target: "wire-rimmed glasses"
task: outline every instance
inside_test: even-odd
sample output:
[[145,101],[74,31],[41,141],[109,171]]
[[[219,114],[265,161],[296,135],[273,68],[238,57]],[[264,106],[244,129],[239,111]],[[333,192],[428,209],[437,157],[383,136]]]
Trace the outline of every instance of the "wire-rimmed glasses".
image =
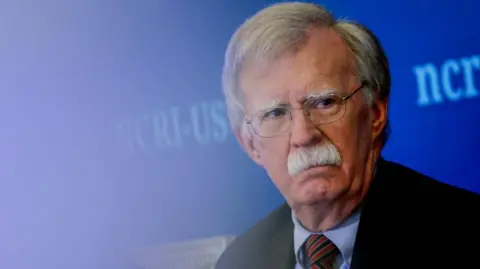
[[[346,112],[347,101],[368,84],[364,82],[359,87],[351,93],[345,96],[341,96],[336,93],[330,93],[326,95],[310,98],[303,104],[302,109],[307,117],[316,125],[326,124],[334,122],[342,118]],[[282,135],[290,131],[292,123],[292,110],[294,109],[287,105],[281,105],[276,107],[262,110],[254,114],[251,119],[247,119],[246,123],[250,125],[256,135],[264,138],[268,138]]]

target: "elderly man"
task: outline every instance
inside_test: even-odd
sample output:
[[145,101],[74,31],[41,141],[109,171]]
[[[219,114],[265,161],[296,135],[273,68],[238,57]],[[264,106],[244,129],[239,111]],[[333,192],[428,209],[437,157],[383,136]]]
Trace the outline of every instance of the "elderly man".
[[236,31],[227,48],[223,79],[223,85],[231,123],[240,143],[253,161],[264,168],[287,202],[241,236],[224,252],[217,264],[217,269],[374,268],[448,268],[480,268],[474,260],[480,243],[480,221],[475,214],[480,214],[480,199],[478,195],[431,179],[405,167],[385,160],[380,155],[388,136],[388,106],[390,87],[390,78],[388,61],[377,39],[367,28],[356,23],[335,19],[324,7],[306,3],[282,3],[265,8],[248,20]]

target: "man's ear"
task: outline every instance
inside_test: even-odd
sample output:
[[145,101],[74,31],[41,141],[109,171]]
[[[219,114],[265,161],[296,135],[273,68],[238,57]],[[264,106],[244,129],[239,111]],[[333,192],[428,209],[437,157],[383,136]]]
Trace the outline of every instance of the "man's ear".
[[386,125],[388,114],[388,105],[389,101],[387,97],[382,100],[378,98],[374,104],[373,104],[371,110],[372,108],[372,141],[377,141],[379,138]]
[[252,134],[247,131],[238,130],[235,132],[237,138],[239,142],[242,147],[253,161],[259,165],[261,166],[262,164],[260,153],[256,148],[254,144]]

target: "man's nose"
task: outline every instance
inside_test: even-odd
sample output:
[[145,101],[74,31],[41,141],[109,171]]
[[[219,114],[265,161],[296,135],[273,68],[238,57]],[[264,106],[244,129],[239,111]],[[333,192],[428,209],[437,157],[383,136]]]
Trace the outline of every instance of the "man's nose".
[[293,147],[306,147],[318,143],[322,136],[321,132],[317,125],[313,122],[309,118],[308,114],[301,110],[292,111],[292,123],[291,129],[290,142]]

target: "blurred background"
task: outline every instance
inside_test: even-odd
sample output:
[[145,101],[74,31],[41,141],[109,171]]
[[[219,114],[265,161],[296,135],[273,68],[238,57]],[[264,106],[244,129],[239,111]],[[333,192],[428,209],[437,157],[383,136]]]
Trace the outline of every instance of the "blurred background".
[[[139,258],[138,251],[149,257],[161,256],[164,251],[156,246],[181,242],[198,242],[223,247],[230,237],[238,235],[284,201],[263,170],[253,164],[240,148],[229,128],[220,83],[224,51],[232,33],[245,19],[275,1],[249,0],[239,1],[147,0],[137,1],[115,0],[49,0],[45,1],[3,0],[0,6],[0,268],[84,268],[148,268]],[[480,2],[472,0],[450,0],[432,1],[326,0],[317,2],[332,10],[336,16],[357,20],[367,25],[379,36],[390,60],[393,80],[390,108],[392,135],[384,152],[385,158],[402,163],[441,181],[480,193],[478,162],[480,147],[480,36],[479,22]]]

